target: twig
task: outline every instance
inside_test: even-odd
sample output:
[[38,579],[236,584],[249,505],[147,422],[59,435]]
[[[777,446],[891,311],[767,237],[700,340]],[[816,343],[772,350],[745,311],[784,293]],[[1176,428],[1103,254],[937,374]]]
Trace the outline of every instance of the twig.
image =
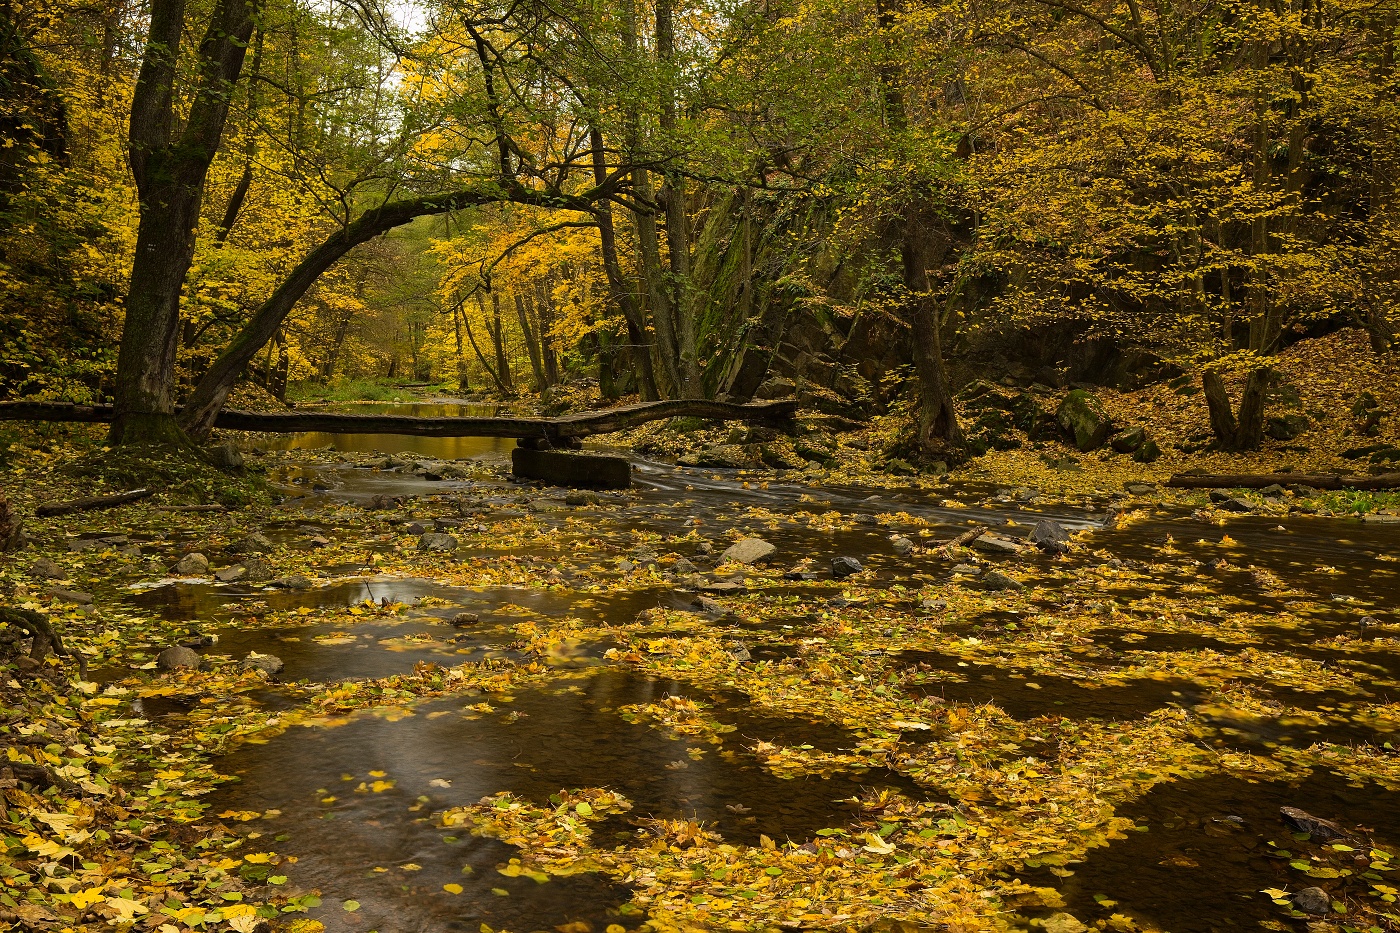
[[61,502],[42,504],[36,510],[36,516],[52,516],[113,507],[142,499],[153,495],[153,491],[145,488],[141,488],[111,495],[87,497]]

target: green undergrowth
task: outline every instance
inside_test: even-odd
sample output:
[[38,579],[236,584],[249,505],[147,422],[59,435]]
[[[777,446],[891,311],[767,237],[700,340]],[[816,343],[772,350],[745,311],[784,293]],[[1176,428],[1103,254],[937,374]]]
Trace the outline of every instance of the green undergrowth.
[[[296,403],[372,401],[383,402],[411,402],[419,399],[421,390],[399,386],[370,379],[355,379],[323,384],[306,382],[289,385],[287,393],[288,400]],[[450,384],[445,383],[440,386],[431,387],[434,391],[451,392]]]

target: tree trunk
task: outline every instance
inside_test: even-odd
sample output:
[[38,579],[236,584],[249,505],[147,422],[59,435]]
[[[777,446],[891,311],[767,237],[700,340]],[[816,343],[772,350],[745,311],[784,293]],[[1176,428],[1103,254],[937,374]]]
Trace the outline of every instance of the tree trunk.
[[[632,355],[636,365],[642,399],[650,401],[660,399],[652,361],[652,352],[646,337],[645,324],[633,292],[629,289],[623,276],[617,249],[612,210],[609,201],[599,201],[597,215],[601,254],[611,300],[621,313],[625,321],[629,340],[634,348]],[[594,128],[589,131],[595,185],[603,185],[607,180],[606,155],[603,136],[598,129]]]
[[539,343],[529,318],[528,299],[516,293],[513,298],[518,320],[530,363],[535,382],[534,391],[542,392],[547,385]]
[[453,310],[454,332],[455,330],[457,389],[459,393],[467,393],[471,391],[467,364],[464,352],[462,325],[463,312],[459,304],[454,306]]
[[115,400],[118,413],[111,430],[112,443],[182,443],[186,438],[174,418],[175,362],[180,333],[179,296],[191,264],[207,173],[223,133],[233,86],[237,82],[253,27],[255,4],[244,0],[218,0],[196,58],[198,81],[181,136],[173,139],[176,66],[185,18],[185,0],[153,0],[148,40],[133,97],[129,138],[129,160],[140,197],[139,225],[117,366]]
[[559,360],[553,333],[554,317],[550,285],[541,278],[535,281],[535,304],[538,335],[546,385],[553,386],[560,382]]
[[1228,449],[1233,446],[1237,428],[1237,424],[1230,401],[1222,379],[1218,372],[1208,369],[1202,373],[1202,384],[1208,408],[1212,432],[1220,444]]
[[1238,422],[1234,439],[1234,450],[1257,450],[1262,445],[1266,396],[1267,390],[1276,377],[1274,371],[1267,367],[1262,367],[1251,372],[1246,383],[1239,410]]
[[505,390],[509,395],[514,395],[515,390],[504,338],[504,332],[500,306],[500,298],[498,293],[492,292],[491,296],[492,310],[492,318],[486,322],[487,329],[492,338],[499,376]]

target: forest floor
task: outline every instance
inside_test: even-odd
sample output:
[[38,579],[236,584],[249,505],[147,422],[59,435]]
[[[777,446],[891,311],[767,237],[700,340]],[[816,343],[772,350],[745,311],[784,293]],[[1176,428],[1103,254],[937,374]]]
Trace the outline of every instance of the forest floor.
[[[10,636],[0,677],[1,930],[393,930],[876,929],[1025,930],[1400,929],[1390,864],[1400,859],[1399,668],[1400,526],[1386,497],[1241,493],[1249,512],[1229,511],[1201,492],[1137,486],[1191,466],[1221,471],[1358,467],[1339,451],[1394,441],[1393,417],[1358,439],[1348,406],[1363,386],[1394,413],[1396,373],[1363,367],[1341,339],[1336,363],[1279,362],[1305,393],[1313,434],[1242,457],[1165,449],[1154,465],[1030,440],[941,477],[898,477],[876,469],[889,422],[837,433],[813,415],[804,436],[831,440],[827,462],[764,470],[644,466],[629,492],[582,493],[513,482],[499,456],[449,463],[415,450],[252,450],[245,477],[168,464],[153,469],[159,495],[106,511],[25,519],[29,545],[0,564],[4,605],[44,613],[86,663],[82,680],[70,658],[27,659]],[[81,426],[23,433],[1,475],[14,509],[121,488],[142,478]],[[1188,446],[1204,426],[1200,399],[1158,387],[1103,400]],[[1026,531],[1044,519],[1066,532],[1065,549],[1032,546]],[[947,544],[974,526],[990,529],[966,545]],[[193,503],[226,503],[227,511],[179,510]],[[660,426],[637,439],[670,443]]]

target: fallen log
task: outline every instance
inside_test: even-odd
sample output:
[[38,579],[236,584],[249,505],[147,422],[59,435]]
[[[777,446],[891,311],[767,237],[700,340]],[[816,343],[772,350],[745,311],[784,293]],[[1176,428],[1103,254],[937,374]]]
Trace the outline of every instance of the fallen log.
[[[422,417],[311,412],[268,413],[222,410],[214,424],[218,429],[273,433],[319,432],[349,434],[389,434],[446,437],[472,436],[556,440],[608,433],[675,417],[695,417],[709,420],[778,423],[791,419],[796,411],[796,401],[784,400],[742,404],[703,400],[666,400],[551,418],[509,417]],[[112,421],[112,405],[81,406],[64,403],[0,402],[0,420],[62,421],[101,423]]]
[[946,542],[940,546],[941,555],[946,559],[950,557],[951,551],[955,548],[969,545],[989,530],[988,526],[978,525]]
[[1365,490],[1400,489],[1400,471],[1382,474],[1369,475],[1311,474],[1289,473],[1245,474],[1175,474],[1165,483],[1168,487],[1209,489],[1214,488],[1263,488],[1274,485],[1289,486],[1306,486],[1326,490],[1350,489]]
[[60,502],[42,504],[36,508],[35,514],[41,517],[61,515],[75,512],[96,510],[113,507],[146,498],[153,495],[153,490],[141,488],[110,495],[87,497]]

